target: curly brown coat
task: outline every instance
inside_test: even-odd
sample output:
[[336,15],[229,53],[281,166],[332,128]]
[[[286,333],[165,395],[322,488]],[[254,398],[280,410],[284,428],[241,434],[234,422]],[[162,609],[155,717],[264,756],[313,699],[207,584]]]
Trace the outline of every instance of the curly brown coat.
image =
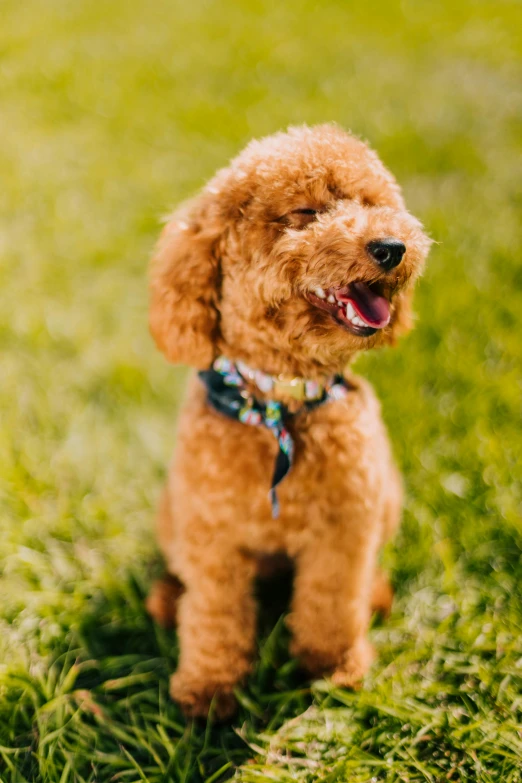
[[[345,398],[296,415],[290,426],[296,445],[296,461],[279,489],[281,516],[273,520],[267,491],[278,445],[270,431],[226,418],[208,406],[204,387],[194,375],[179,423],[175,455],[159,513],[159,539],[171,578],[154,586],[147,605],[159,622],[178,621],[181,652],[179,666],[171,681],[171,694],[189,715],[206,715],[213,698],[216,717],[226,717],[234,710],[233,688],[249,673],[255,648],[256,608],[251,587],[261,562],[266,568],[266,555],[288,554],[295,562],[294,593],[288,623],[292,632],[292,651],[312,675],[329,674],[338,685],[355,686],[362,678],[374,656],[366,635],[372,608],[390,609],[391,589],[375,564],[379,549],[399,525],[402,481],[393,462],[378,403],[368,383],[344,370],[354,390]],[[268,373],[319,380],[343,371],[358,352],[390,343],[409,326],[412,287],[422,268],[430,243],[417,220],[406,209],[397,183],[369,146],[333,125],[294,128],[250,144],[227,168],[220,171],[195,199],[177,210],[163,233],[152,265],[150,323],[155,341],[170,361],[207,369],[219,354]],[[360,329],[339,316],[313,293],[347,291],[354,282],[364,284],[389,306],[389,324]],[[402,262],[387,272],[368,251],[369,241],[393,236],[406,246]]]

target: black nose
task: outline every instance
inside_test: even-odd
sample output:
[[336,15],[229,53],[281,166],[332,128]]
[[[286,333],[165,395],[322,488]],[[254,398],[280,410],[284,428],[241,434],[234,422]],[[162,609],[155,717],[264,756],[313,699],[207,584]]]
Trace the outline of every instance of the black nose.
[[400,262],[406,250],[406,248],[403,242],[393,237],[388,237],[383,239],[370,241],[367,245],[367,250],[380,267],[386,271],[389,271],[397,266]]

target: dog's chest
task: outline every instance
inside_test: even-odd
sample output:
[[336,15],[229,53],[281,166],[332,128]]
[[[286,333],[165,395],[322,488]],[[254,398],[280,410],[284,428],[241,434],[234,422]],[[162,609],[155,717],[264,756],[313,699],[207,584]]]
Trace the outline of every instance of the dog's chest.
[[381,471],[381,463],[387,455],[387,445],[378,407],[365,400],[357,399],[330,403],[311,413],[301,422],[297,416],[294,426],[295,456],[294,467],[281,487],[281,497],[306,503],[313,502],[318,498],[326,505],[339,508],[347,502],[347,496],[360,489],[365,492],[373,492]]
[[292,466],[277,488],[280,516],[274,519],[269,498],[270,484],[278,452],[276,437],[267,427],[250,425],[230,420],[208,407],[201,395],[182,418],[178,434],[177,455],[175,462],[173,495],[176,499],[176,514],[192,516],[195,511],[211,521],[214,529],[228,530],[245,548],[263,551],[289,550],[298,547],[301,538],[319,531],[329,524],[336,525],[350,517],[355,506],[374,503],[386,478],[389,462],[389,450],[377,400],[368,384],[359,381],[357,387],[343,400],[328,402],[310,411],[294,415],[288,424],[294,443],[294,458]]
[[267,490],[272,464],[266,464],[267,452],[260,449],[259,458],[266,462],[261,468],[262,481],[257,481],[255,489],[251,484],[252,496],[248,514],[240,514],[243,520],[241,531],[246,549],[268,552],[284,551],[293,556],[311,540],[316,539],[319,543],[328,531],[346,532],[354,519],[367,514],[370,525],[377,516],[371,510],[378,507],[389,467],[389,452],[385,435],[377,410],[360,408],[356,411],[339,403],[331,403],[303,417],[296,417],[291,426],[295,444],[295,458],[292,468],[277,489],[280,513],[277,518],[273,518],[267,498]]

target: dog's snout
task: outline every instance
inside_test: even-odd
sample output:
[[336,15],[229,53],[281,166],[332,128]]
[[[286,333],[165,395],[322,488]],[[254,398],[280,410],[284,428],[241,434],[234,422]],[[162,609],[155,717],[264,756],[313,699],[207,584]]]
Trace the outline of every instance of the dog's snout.
[[388,237],[383,239],[370,241],[367,245],[367,250],[377,264],[385,271],[389,271],[399,265],[406,250],[406,248],[403,242],[393,237]]

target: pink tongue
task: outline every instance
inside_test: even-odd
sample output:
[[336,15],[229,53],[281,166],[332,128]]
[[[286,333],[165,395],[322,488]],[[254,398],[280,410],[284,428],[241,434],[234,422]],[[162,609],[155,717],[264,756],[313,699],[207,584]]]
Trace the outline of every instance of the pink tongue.
[[357,282],[352,284],[345,297],[351,301],[358,315],[369,325],[375,328],[383,328],[389,323],[390,317],[389,303],[387,299],[374,293],[364,282]]

